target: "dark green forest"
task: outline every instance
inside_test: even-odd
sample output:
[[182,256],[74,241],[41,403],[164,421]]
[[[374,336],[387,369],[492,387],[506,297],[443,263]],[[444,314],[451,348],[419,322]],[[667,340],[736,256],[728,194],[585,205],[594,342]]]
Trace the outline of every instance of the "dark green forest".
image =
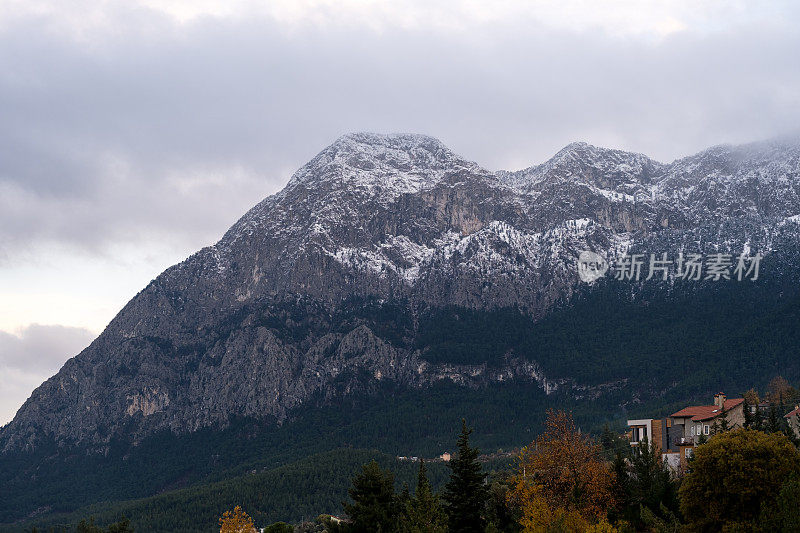
[[[280,521],[295,522],[314,519],[321,513],[340,514],[352,476],[365,464],[375,459],[382,468],[391,469],[395,474],[395,485],[399,492],[405,483],[413,487],[419,466],[419,462],[403,461],[376,450],[350,449],[339,449],[313,455],[287,465],[269,470],[250,473],[223,481],[210,483],[135,500],[91,505],[71,513],[61,514],[7,528],[0,527],[0,531],[17,531],[35,526],[42,530],[53,528],[72,528],[82,519],[91,515],[99,525],[115,522],[121,517],[129,517],[134,531],[198,532],[218,530],[217,522],[222,510],[239,505],[250,510],[250,514],[258,524],[267,524]],[[427,462],[428,477],[436,490],[448,480],[449,470],[444,462]],[[514,460],[509,457],[484,463],[487,469],[508,469]]]
[[[225,429],[205,429],[189,435],[158,434],[134,446],[122,439],[113,442],[107,455],[87,454],[85,450],[43,446],[32,453],[0,455],[0,521],[9,523],[35,513],[67,513],[94,503],[137,499],[182,488],[223,481],[255,471],[271,471],[339,448],[372,449],[391,455],[434,457],[449,449],[460,419],[465,417],[475,428],[475,443],[485,451],[515,448],[530,442],[540,431],[546,408],[555,407],[573,411],[577,423],[586,430],[597,432],[606,424],[621,430],[627,417],[666,415],[689,402],[705,402],[720,389],[734,396],[753,386],[763,389],[771,378],[779,374],[796,383],[800,377],[800,296],[793,286],[729,283],[715,284],[712,289],[668,293],[632,300],[611,283],[535,322],[515,308],[482,311],[454,308],[416,310],[413,317],[404,302],[351,301],[324,327],[344,331],[364,323],[380,336],[401,346],[421,349],[422,357],[434,362],[499,364],[511,356],[536,361],[549,380],[563,382],[557,391],[547,396],[537,384],[518,380],[474,389],[443,382],[430,388],[409,390],[384,383],[375,386],[370,393],[341,398],[335,406],[311,402],[279,427],[269,420],[235,420]],[[283,312],[294,320],[264,319],[283,335],[303,335],[304,310],[289,307]],[[282,519],[276,499],[276,512],[263,511]],[[349,473],[336,471],[334,478],[341,479]]]

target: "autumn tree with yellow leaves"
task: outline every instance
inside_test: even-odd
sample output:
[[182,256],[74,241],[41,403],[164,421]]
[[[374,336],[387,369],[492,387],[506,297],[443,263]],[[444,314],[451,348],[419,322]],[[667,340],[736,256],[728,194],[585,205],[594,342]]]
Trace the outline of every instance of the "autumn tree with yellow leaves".
[[232,511],[226,511],[219,520],[220,528],[221,526],[220,533],[252,533],[256,532],[252,518],[244,512],[240,506],[236,506]]
[[613,486],[614,475],[602,459],[600,447],[586,435],[579,432],[570,414],[562,411],[548,410],[545,432],[521,452],[513,489],[508,496],[513,504],[518,505],[522,512],[521,524],[526,532],[540,532],[556,530],[575,532],[614,530],[605,520],[607,510],[614,505]]

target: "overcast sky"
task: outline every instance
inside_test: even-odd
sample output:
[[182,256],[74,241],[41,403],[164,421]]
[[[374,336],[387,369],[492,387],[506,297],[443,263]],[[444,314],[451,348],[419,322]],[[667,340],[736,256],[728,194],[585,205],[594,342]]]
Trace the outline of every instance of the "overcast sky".
[[671,1],[438,2],[286,1],[271,2],[129,0],[125,2],[4,0],[0,5],[0,423],[7,422],[33,389],[91,341],[126,302],[163,269],[216,240],[247,209],[285,184],[292,172],[344,132],[418,132],[436,136],[457,152],[491,169],[516,169],[543,161],[569,142],[579,141],[642,152],[665,162],[721,142],[739,143],[796,132],[800,117],[800,11],[789,2]]

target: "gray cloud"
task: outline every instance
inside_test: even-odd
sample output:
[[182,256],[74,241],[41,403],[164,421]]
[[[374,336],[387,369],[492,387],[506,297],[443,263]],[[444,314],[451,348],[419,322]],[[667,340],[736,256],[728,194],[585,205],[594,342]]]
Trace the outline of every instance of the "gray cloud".
[[57,325],[46,325],[32,324],[21,331],[19,335],[13,335],[0,330],[0,367],[36,372],[50,376],[61,367],[67,358],[78,353],[94,339],[95,334],[83,328],[69,327]]
[[82,40],[41,15],[19,18],[0,33],[0,261],[35,243],[58,241],[101,254],[110,243],[164,240],[197,247],[214,241],[245,210],[284,183],[293,170],[342,133],[355,130],[424,132],[439,137],[455,150],[491,168],[520,167],[539,162],[573,139],[630,149],[668,160],[720,142],[741,142],[780,134],[794,128],[800,118],[800,64],[795,60],[800,40],[792,22],[773,27],[757,24],[702,33],[680,32],[659,41],[617,37],[596,30],[568,31],[524,22],[502,21],[468,32],[308,25],[290,28],[266,17],[204,18],[183,25],[152,11],[119,7],[108,13],[109,29]]
[[[196,18],[183,23],[135,3],[77,0],[24,10],[31,2],[0,3],[0,275],[37,262],[109,254],[116,244],[164,243],[187,251],[214,242],[241,213],[282,186],[294,170],[342,133],[363,130],[383,132],[412,131],[436,135],[455,150],[489,168],[519,168],[541,161],[575,139],[642,152],[665,161],[722,142],[745,142],[790,132],[800,121],[799,9],[789,2],[767,9],[754,3],[687,3],[677,11],[678,18],[711,9],[686,30],[663,37],[613,30],[629,20],[629,8],[603,4],[602,11],[617,11],[600,29],[586,14],[593,2],[553,3],[559,24],[545,24],[531,17],[501,16],[460,26],[455,1],[436,8],[436,22],[421,24],[428,16],[422,9],[403,25],[372,24],[330,5],[323,15],[339,19],[337,23],[282,23],[263,14]],[[18,336],[0,332],[0,423],[9,419],[29,392],[91,341],[92,334],[80,328],[30,326]],[[507,3],[498,2],[480,16],[502,11]],[[65,285],[79,276],[64,272]]]
[[70,356],[76,355],[91,342],[95,335],[86,329],[61,326],[38,325],[34,324],[23,329],[18,336],[0,331],[0,408],[0,424],[4,424],[12,419],[17,409],[34,388],[56,372]]

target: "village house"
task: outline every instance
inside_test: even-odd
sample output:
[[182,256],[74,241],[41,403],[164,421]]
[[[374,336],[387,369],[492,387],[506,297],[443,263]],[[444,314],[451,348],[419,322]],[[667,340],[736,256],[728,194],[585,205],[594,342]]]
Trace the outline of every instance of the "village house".
[[683,465],[687,459],[692,456],[694,448],[701,442],[715,433],[724,429],[733,429],[744,425],[744,398],[728,399],[720,392],[714,396],[714,405],[694,406],[687,407],[671,415],[674,432],[675,444],[679,451],[680,461]]
[[646,442],[652,445],[673,470],[677,471],[680,466],[679,448],[675,444],[673,437],[672,422],[671,418],[664,418],[662,419],[642,419],[628,420],[630,444],[634,449]]
[[800,406],[796,405],[793,411],[785,415],[786,420],[787,419],[789,426],[792,430],[797,438],[800,438]]
[[663,419],[642,419],[628,420],[631,447],[637,447],[643,442],[651,443],[673,470],[678,471],[686,467],[686,462],[693,454],[694,448],[706,438],[719,431],[744,426],[744,398],[729,399],[721,392],[714,396],[713,405],[689,406]]

